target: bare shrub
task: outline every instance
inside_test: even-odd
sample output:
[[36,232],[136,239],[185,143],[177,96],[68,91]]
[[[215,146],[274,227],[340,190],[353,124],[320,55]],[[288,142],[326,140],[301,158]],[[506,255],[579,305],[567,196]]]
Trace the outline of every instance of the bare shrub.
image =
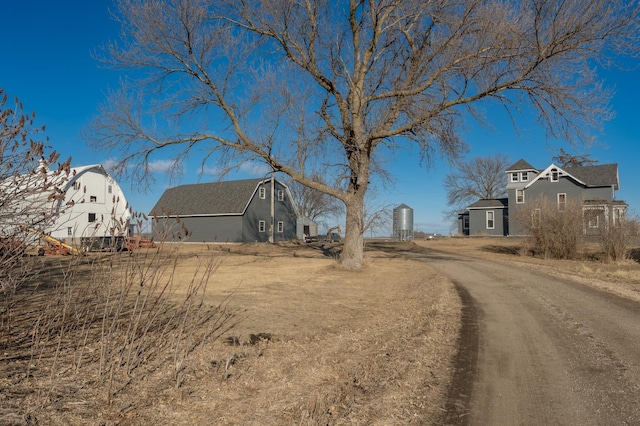
[[9,345],[14,318],[17,314],[15,310],[26,296],[23,290],[24,284],[38,274],[40,265],[38,260],[25,255],[26,250],[35,237],[23,228],[50,223],[53,217],[52,203],[63,195],[61,189],[68,174],[70,159],[60,163],[58,154],[46,144],[46,139],[43,135],[44,127],[36,127],[34,113],[26,113],[20,101],[16,98],[13,102],[9,101],[6,93],[0,87],[0,345]]
[[629,215],[622,214],[619,216],[606,218],[610,219],[598,227],[597,240],[605,255],[605,260],[614,262],[627,259],[632,254],[627,252],[632,239],[640,235],[638,231],[640,222],[637,217]]
[[578,258],[583,240],[583,225],[582,206],[580,202],[568,200],[562,206],[544,196],[518,207],[513,216],[527,236],[525,251],[530,254],[543,256],[544,258],[573,259]]
[[[83,391],[109,405],[113,403],[113,396],[139,383],[155,371],[171,372],[175,387],[179,388],[185,380],[183,373],[191,357],[198,348],[228,330],[234,317],[225,299],[217,305],[205,304],[204,295],[220,260],[215,250],[199,256],[201,263],[186,282],[177,282],[180,259],[176,245],[166,244],[161,237],[157,248],[132,251],[109,251],[73,257],[48,256],[40,259],[43,273],[36,276],[27,276],[24,294],[2,342],[3,349],[11,348],[11,355],[5,358],[15,365],[16,391],[23,394],[16,400],[30,399],[29,414],[37,418],[50,403],[66,393]],[[140,215],[134,215],[134,220],[140,220]]]

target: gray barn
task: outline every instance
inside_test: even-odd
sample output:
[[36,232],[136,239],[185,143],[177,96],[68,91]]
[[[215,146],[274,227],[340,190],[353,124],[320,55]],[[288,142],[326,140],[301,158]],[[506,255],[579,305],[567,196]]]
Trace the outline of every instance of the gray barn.
[[274,183],[273,198],[271,196],[271,178],[183,185],[166,190],[149,214],[154,218],[154,239],[159,240],[164,238],[169,241],[186,239],[184,235],[178,235],[183,226],[188,232],[187,240],[193,242],[268,242],[271,228],[271,204],[273,200],[273,241],[288,241],[297,239],[297,209],[293,201],[288,187],[276,179]]

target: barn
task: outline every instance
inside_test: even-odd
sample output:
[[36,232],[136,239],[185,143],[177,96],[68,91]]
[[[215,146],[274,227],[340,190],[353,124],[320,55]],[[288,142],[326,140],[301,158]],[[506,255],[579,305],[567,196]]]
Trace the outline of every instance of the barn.
[[192,242],[268,242],[273,229],[273,241],[291,241],[299,238],[297,230],[298,212],[287,186],[276,179],[264,178],[182,185],[165,191],[150,213],[154,220],[153,233],[156,240],[176,241],[185,239]]
[[65,195],[63,199],[56,200],[54,207],[55,222],[43,231],[57,239],[77,242],[81,237],[101,237],[115,235],[128,235],[130,231],[130,220],[129,207],[122,190],[113,177],[109,175],[103,166],[98,164],[84,166],[72,167],[70,175],[66,177],[62,189]]

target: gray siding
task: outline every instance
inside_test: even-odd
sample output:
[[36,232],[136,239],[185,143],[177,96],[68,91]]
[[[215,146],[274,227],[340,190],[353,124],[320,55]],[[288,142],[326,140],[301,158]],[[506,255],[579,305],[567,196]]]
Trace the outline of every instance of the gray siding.
[[[242,242],[242,216],[201,216],[199,217],[192,217],[180,218],[180,223],[177,223],[175,219],[160,220],[154,228],[154,240],[161,240],[165,234],[167,241],[212,242]],[[191,234],[187,238],[179,234],[183,227]]]
[[[271,191],[270,184],[265,184],[265,199],[259,198],[259,190],[255,195],[251,201],[242,221],[242,237],[244,242],[268,242],[269,238]],[[283,186],[276,181],[274,199],[274,241],[291,241],[297,238],[296,232],[297,220],[295,210],[292,203],[288,198],[288,195]],[[259,232],[259,221],[265,221],[265,232]],[[283,222],[283,232],[278,232],[277,225],[279,221]],[[278,191],[283,191],[284,201],[278,201]]]
[[[506,215],[506,209],[502,208],[488,208],[486,209],[475,209],[469,210],[469,235],[474,236],[486,235],[493,236],[501,236],[508,235],[508,223]],[[492,229],[487,228],[487,211],[491,211],[494,212],[494,228]]]
[[[180,224],[173,218],[166,220],[162,218],[155,224],[153,232],[154,239],[161,240],[165,234],[167,241],[180,241],[185,239],[175,233],[184,227],[191,233],[186,241],[195,242],[268,242],[271,206],[271,188],[270,183],[266,181],[264,200],[259,197],[260,191],[256,190],[243,214],[233,214],[209,215],[205,214],[180,216]],[[297,223],[296,210],[283,185],[276,180],[274,198],[274,241],[289,241],[296,240]],[[259,226],[260,221],[265,221],[264,231],[260,233]],[[283,226],[282,232],[278,232],[278,222],[282,222]],[[283,195],[283,200],[278,199],[279,190]]]

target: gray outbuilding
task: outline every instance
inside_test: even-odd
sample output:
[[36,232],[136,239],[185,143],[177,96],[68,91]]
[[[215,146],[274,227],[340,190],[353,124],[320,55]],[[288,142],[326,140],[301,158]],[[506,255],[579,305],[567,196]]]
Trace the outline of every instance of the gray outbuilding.
[[271,185],[271,178],[182,185],[166,190],[149,214],[154,218],[154,239],[171,241],[186,240],[193,242],[268,242],[273,231],[273,241],[290,241],[298,239],[297,230],[298,212],[288,187],[276,179]]

